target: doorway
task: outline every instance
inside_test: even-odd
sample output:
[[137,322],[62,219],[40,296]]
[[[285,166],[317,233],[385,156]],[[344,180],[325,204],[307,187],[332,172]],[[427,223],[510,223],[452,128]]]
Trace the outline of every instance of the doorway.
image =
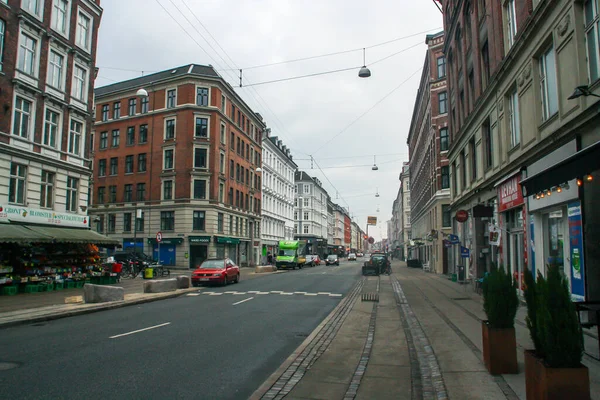
[[189,268],[192,269],[198,268],[203,261],[207,259],[208,255],[208,246],[202,245],[191,245],[190,248],[190,263]]

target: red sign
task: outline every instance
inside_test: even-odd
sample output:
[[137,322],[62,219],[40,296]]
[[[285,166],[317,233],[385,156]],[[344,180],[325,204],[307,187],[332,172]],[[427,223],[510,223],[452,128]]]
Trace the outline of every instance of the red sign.
[[468,211],[464,210],[458,210],[455,215],[455,219],[459,222],[462,223],[468,220]]
[[159,230],[159,232],[157,232],[156,236],[156,240],[159,244],[162,240],[162,234]]
[[368,240],[368,241],[370,244],[374,244],[375,240],[373,237],[370,237]]
[[516,175],[502,183],[498,188],[499,211],[502,212],[515,207],[523,205],[524,201],[520,184],[520,175]]

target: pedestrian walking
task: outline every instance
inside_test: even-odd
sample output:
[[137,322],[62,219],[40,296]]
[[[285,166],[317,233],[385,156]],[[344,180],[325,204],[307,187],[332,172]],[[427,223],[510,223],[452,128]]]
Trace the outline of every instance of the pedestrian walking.
[[272,265],[273,258],[271,253],[269,252],[268,251],[267,257],[267,261],[268,265]]

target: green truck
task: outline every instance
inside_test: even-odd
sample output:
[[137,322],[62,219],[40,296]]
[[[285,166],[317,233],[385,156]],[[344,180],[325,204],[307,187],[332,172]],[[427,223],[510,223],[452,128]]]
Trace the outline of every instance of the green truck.
[[276,259],[276,267],[279,269],[285,269],[290,268],[294,269],[298,268],[301,269],[304,265],[306,261],[305,255],[306,241],[280,241],[278,253]]

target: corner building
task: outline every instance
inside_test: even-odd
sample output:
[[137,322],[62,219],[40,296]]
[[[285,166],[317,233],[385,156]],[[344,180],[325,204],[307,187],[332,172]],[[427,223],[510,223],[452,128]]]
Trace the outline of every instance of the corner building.
[[[122,240],[124,248],[134,247],[161,260],[166,265],[194,268],[207,258],[229,257],[241,266],[255,265],[259,258],[261,198],[261,175],[255,170],[261,166],[261,140],[265,125],[260,114],[254,112],[210,66],[191,64],[96,89],[96,119],[92,146],[94,163],[92,209],[97,231]],[[163,236],[159,247],[156,237],[159,231]]]

